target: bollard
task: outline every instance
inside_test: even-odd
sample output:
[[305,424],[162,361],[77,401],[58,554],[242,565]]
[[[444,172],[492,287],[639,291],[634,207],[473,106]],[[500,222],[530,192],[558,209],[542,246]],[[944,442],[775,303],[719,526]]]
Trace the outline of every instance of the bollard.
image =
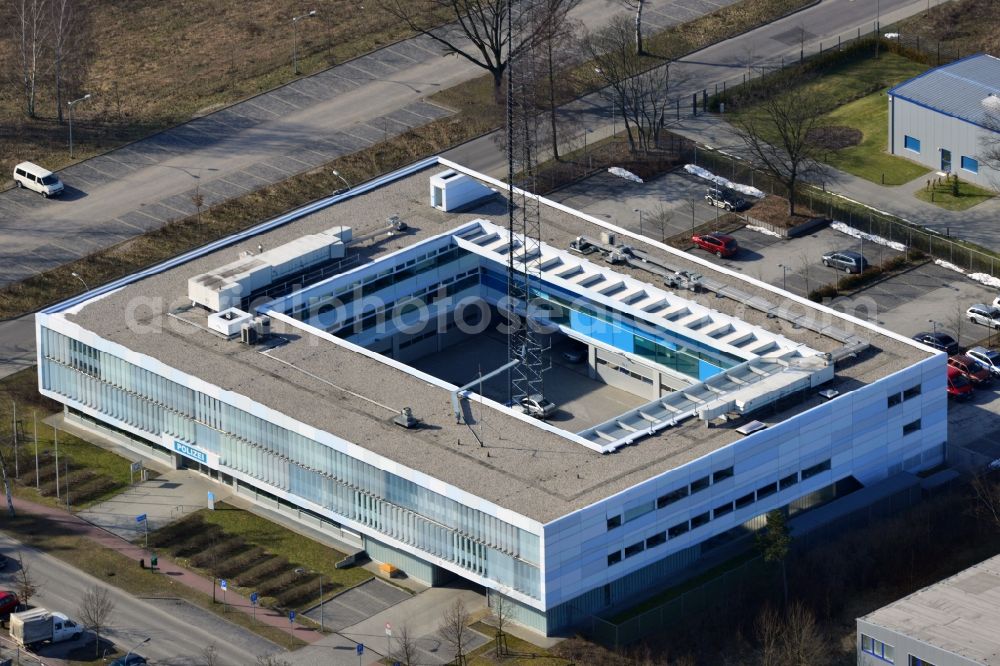
[[144,558],[140,558],[139,562],[140,568],[141,569],[145,569],[145,562]]

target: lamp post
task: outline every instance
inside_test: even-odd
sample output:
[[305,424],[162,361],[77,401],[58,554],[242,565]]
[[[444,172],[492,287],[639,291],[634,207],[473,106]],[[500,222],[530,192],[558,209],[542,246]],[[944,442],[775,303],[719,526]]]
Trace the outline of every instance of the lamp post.
[[642,217],[643,213],[641,209],[637,208],[632,210],[638,214],[638,218],[640,230],[640,235],[644,236],[643,227],[643,219]]
[[70,158],[73,159],[73,108],[75,104],[90,99],[91,94],[87,92],[83,97],[67,102],[67,104],[69,111],[69,146]]
[[331,170],[331,173],[342,181],[346,185],[348,190],[351,189],[350,183],[343,177],[339,171],[334,169],[335,170]]
[[932,329],[933,334],[936,335],[936,331],[937,323],[935,320],[929,318],[928,323],[931,323],[933,328]]
[[90,290],[88,285],[83,279],[77,272],[71,272],[71,276],[75,278],[81,282],[84,286],[87,291],[89,291]]
[[782,279],[782,287],[783,291],[787,291],[786,283],[787,267],[782,264],[777,265],[783,270]]
[[299,71],[297,65],[297,22],[303,19],[314,17],[318,14],[316,10],[312,10],[305,14],[291,18],[291,22],[293,30],[293,74],[298,75]]
[[122,663],[128,664],[128,657],[140,646],[150,641],[152,637],[147,637],[141,641],[131,648],[126,654],[124,658]]

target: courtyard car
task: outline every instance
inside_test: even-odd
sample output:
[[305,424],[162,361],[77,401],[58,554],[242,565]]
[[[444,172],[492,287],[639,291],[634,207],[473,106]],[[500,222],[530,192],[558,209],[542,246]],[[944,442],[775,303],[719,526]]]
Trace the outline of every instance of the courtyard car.
[[948,367],[956,369],[977,386],[991,382],[991,372],[974,359],[964,354],[959,354],[950,357],[948,360]]
[[739,248],[736,239],[728,235],[713,232],[706,234],[699,234],[692,236],[692,242],[698,247],[715,254],[719,258],[726,257],[730,257],[736,254]]
[[736,192],[727,188],[709,188],[704,198],[710,205],[730,211],[739,210],[745,206],[745,200],[739,196]]
[[552,415],[557,409],[556,405],[546,399],[540,394],[534,394],[520,399],[520,405],[523,413],[533,416],[540,419],[545,419]]
[[1000,352],[982,347],[978,346],[970,349],[965,354],[977,361],[994,375],[1000,375]]
[[5,622],[9,620],[10,613],[16,612],[20,604],[19,598],[15,592],[5,590],[0,592],[0,621]]
[[971,322],[976,323],[996,329],[1000,329],[1000,308],[993,306],[982,304],[976,304],[967,309],[967,316]]
[[949,354],[950,355],[957,354],[959,350],[958,343],[950,335],[940,332],[921,332],[911,338],[916,341]]
[[973,391],[973,387],[970,381],[958,370],[952,367],[947,367],[947,392],[949,397],[957,399],[964,399],[970,397]]
[[853,251],[846,250],[844,251],[830,252],[822,256],[822,263],[826,266],[841,270],[843,270],[848,273],[860,273],[868,267],[868,262],[860,253]]
[[111,662],[110,666],[145,666],[147,662],[146,658],[136,654],[130,653]]
[[587,359],[589,349],[587,345],[573,341],[571,343],[562,353],[563,358],[568,362],[573,364],[580,363]]

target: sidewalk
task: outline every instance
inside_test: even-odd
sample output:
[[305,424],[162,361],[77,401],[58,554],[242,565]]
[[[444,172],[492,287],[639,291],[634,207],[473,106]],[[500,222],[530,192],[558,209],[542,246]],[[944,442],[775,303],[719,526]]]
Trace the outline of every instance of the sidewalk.
[[[964,211],[949,211],[916,198],[913,193],[922,188],[932,172],[900,186],[883,186],[833,168],[824,186],[827,191],[846,197],[940,233],[976,243],[987,248],[995,248],[998,244],[996,221],[1000,216],[1000,195]],[[694,117],[685,117],[679,122],[669,127],[671,131],[705,145],[746,159],[748,155],[745,146],[725,119],[717,114],[705,114]]]
[[[142,558],[148,561],[149,553],[112,533],[63,510],[46,506],[17,497],[13,502],[17,511],[50,520],[68,533],[86,538],[99,546],[116,551],[136,563]],[[212,581],[177,565],[167,558],[158,557],[157,573],[149,575],[167,575],[173,581],[208,595],[214,593]],[[303,626],[290,626],[287,617],[272,610],[261,608],[256,611],[257,622],[273,626],[307,643],[313,643],[323,638],[319,631]],[[237,611],[249,615],[254,612],[249,600],[230,591],[227,596],[228,605]]]

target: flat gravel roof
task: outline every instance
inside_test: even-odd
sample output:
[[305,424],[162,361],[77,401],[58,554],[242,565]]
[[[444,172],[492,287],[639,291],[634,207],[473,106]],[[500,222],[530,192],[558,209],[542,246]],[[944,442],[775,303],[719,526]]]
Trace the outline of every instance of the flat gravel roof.
[[[215,336],[167,313],[188,306],[187,279],[236,259],[241,251],[256,252],[258,242],[267,249],[337,225],[351,226],[356,236],[384,227],[387,218],[398,214],[411,229],[408,233],[368,242],[358,250],[363,263],[481,217],[505,226],[507,205],[501,197],[461,214],[439,212],[428,204],[428,177],[445,167],[434,166],[267,232],[140,280],[63,316],[102,337],[278,411],[544,524],[740,439],[732,424],[709,428],[697,421],[689,421],[606,456],[498,410],[488,412],[482,447],[468,426],[455,424],[449,392],[408,373],[298,329],[289,330],[290,343],[266,352]],[[860,326],[855,333],[872,341],[869,350],[836,368],[836,379],[823,386],[844,392],[875,381],[928,356],[917,347]],[[710,293],[682,292],[682,296],[825,352],[841,346],[838,341]],[[563,249],[580,234],[598,237],[601,227],[580,217],[542,205],[542,241]],[[687,257],[630,240],[629,244],[686,269],[738,285],[742,290],[778,303],[777,294]],[[756,419],[775,424],[823,401],[815,392],[806,392],[796,406]],[[407,431],[391,422],[403,406],[410,406],[424,427]],[[616,265],[613,269],[644,281],[658,283],[650,273]],[[830,323],[849,330],[855,327],[848,321],[835,316]],[[274,321],[272,330],[280,335],[284,325]],[[799,313],[812,306],[795,303]],[[130,322],[123,313],[135,313]]]

